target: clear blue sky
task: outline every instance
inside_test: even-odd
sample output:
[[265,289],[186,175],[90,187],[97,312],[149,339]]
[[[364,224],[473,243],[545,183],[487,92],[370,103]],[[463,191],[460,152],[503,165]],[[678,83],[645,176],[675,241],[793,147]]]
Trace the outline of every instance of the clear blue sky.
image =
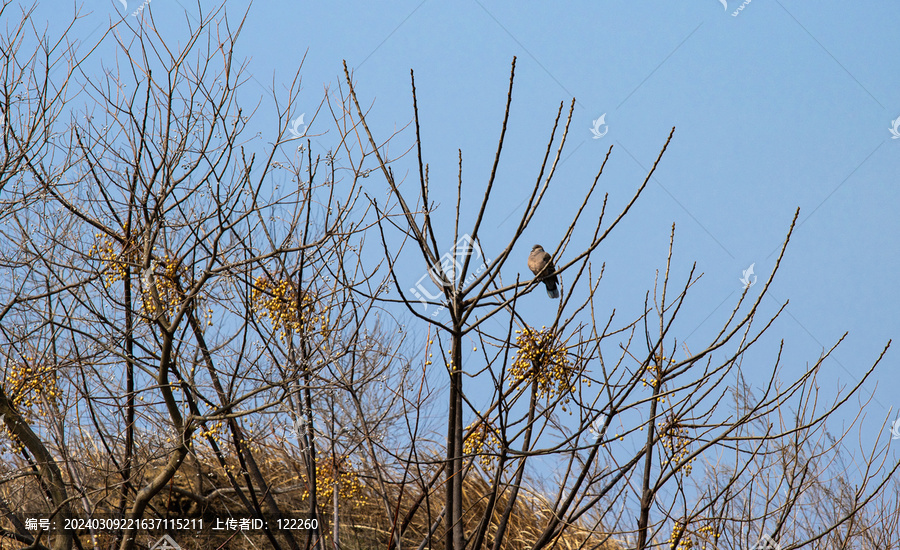
[[[375,101],[371,122],[382,138],[412,120],[409,69],[415,69],[425,154],[431,165],[432,188],[449,213],[453,205],[458,149],[464,151],[465,181],[474,205],[481,195],[499,135],[511,59],[518,56],[513,110],[488,228],[495,237],[484,236],[487,255],[507,240],[526,190],[533,184],[559,102],[577,101],[570,137],[553,195],[546,200],[521,243],[521,273],[530,244],[556,245],[573,211],[572,201],[588,186],[610,144],[615,148],[600,184],[614,211],[629,198],[646,173],[673,126],[677,127],[673,142],[643,197],[598,254],[606,263],[603,298],[626,317],[639,310],[658,269],[664,269],[671,224],[676,225],[673,279],[683,282],[693,261],[704,274],[684,312],[678,338],[699,348],[731,310],[741,290],[740,275],[752,263],[761,280],[769,275],[796,207],[802,209],[797,228],[761,316],[790,299],[787,311],[757,348],[752,369],[770,369],[782,337],[786,341],[782,378],[796,378],[847,330],[849,338],[826,363],[820,384],[826,394],[855,383],[889,339],[900,337],[898,275],[900,139],[892,139],[891,122],[900,117],[900,3],[753,1],[737,12],[739,1],[639,2],[527,3],[408,1],[389,2],[257,2],[251,7],[237,54],[250,59],[251,89],[262,97],[265,118],[271,84],[286,85],[305,54],[301,111],[313,112],[327,85],[334,89],[342,78],[342,60],[348,60],[363,102]],[[863,429],[865,440],[890,437],[878,431],[890,407],[900,408],[898,354],[894,349],[866,389],[875,399]],[[159,26],[196,20],[196,3],[154,0],[149,6]],[[89,16],[77,27],[85,39],[122,11],[120,1],[91,2]],[[525,313],[538,327],[552,314],[545,293],[537,292],[525,299]],[[591,122],[605,113],[608,134],[592,140]],[[60,5],[42,5],[38,10],[52,21],[61,19]],[[238,21],[247,2],[227,2],[231,21]],[[413,142],[409,131],[398,138],[397,152]],[[414,180],[412,156],[402,163]],[[136,10],[139,0],[127,0],[128,10]],[[452,246],[452,231],[443,240]]]
[[[303,75],[305,92],[315,102],[325,84],[336,84],[344,58],[353,69],[362,98],[375,101],[374,115],[382,122],[382,136],[411,120],[409,70],[415,69],[426,156],[432,167],[432,187],[448,186],[445,205],[451,209],[459,147],[464,153],[466,182],[475,201],[481,196],[499,132],[511,58],[518,57],[513,113],[498,183],[503,200],[493,213],[500,233],[511,228],[518,212],[505,225],[499,222],[519,204],[534,178],[559,101],[577,100],[568,152],[559,171],[556,189],[525,234],[522,257],[533,242],[554,245],[565,230],[558,221],[572,216],[572,200],[590,181],[609,145],[615,148],[600,186],[621,206],[642,179],[673,125],[677,134],[648,189],[626,221],[601,249],[608,279],[600,289],[620,312],[636,311],[664,263],[670,225],[676,223],[675,280],[683,281],[693,261],[705,275],[694,291],[679,337],[698,347],[729,311],[739,295],[741,274],[752,262],[760,278],[769,274],[795,209],[801,207],[800,220],[770,296],[791,305],[758,348],[760,367],[772,365],[780,337],[786,340],[785,378],[806,369],[847,330],[851,334],[824,368],[825,391],[854,383],[888,340],[900,336],[898,274],[900,270],[900,188],[900,139],[892,140],[891,123],[900,116],[899,3],[751,2],[734,17],[739,2],[708,0],[694,2],[580,2],[567,5],[480,2],[302,3],[256,3],[250,12],[243,46],[261,83],[291,73],[308,49]],[[897,353],[891,350],[876,382],[866,386],[875,396],[872,413],[899,407]],[[528,297],[536,325],[550,312],[541,292]],[[605,112],[608,134],[592,140],[591,124]],[[777,301],[767,298],[762,313],[773,313]],[[154,15],[174,8],[159,0]],[[871,418],[871,430],[880,430],[881,418]]]

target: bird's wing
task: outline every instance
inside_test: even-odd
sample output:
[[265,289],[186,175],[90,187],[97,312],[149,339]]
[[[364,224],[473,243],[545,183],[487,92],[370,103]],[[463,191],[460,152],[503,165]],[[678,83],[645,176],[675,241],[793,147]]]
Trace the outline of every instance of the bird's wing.
[[531,271],[535,274],[539,273],[541,269],[542,265],[541,259],[539,254],[536,250],[530,253],[528,260],[528,266]]
[[545,271],[547,273],[554,271],[552,259],[549,253],[544,252],[541,259],[541,263],[542,267]]

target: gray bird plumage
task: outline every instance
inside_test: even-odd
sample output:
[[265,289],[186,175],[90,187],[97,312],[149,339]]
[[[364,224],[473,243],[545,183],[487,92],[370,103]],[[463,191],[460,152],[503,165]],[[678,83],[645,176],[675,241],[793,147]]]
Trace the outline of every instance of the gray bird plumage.
[[536,244],[532,249],[528,259],[528,267],[534,273],[536,278],[540,280],[545,284],[549,297],[554,299],[559,298],[558,283],[557,275],[553,273],[555,269],[551,256],[541,246]]

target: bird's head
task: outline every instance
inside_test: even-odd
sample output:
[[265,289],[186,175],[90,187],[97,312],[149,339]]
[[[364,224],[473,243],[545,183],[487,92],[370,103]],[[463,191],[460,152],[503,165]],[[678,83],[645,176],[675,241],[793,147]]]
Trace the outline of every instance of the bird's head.
[[542,246],[538,244],[535,244],[532,249],[532,253],[533,252],[537,250],[543,250]]

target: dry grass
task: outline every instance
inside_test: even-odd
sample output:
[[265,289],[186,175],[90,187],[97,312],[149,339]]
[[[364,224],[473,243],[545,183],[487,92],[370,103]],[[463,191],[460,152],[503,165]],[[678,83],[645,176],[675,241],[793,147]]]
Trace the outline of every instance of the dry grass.
[[[168,532],[184,550],[207,548],[270,548],[271,544],[263,531],[216,532],[210,529],[215,520],[246,513],[247,508],[238,497],[225,470],[212,454],[198,453],[189,457],[169,484],[153,499],[145,517],[162,518],[204,518],[204,531],[172,531]],[[387,509],[395,510],[401,491],[399,485],[388,485],[388,502],[373,488],[377,486],[369,471],[353,472],[361,482],[351,490],[338,493],[341,547],[350,550],[388,547],[393,529]],[[280,448],[264,448],[256,455],[259,466],[283,514],[304,514],[309,510],[307,477],[300,461]],[[506,536],[501,546],[505,550],[529,549],[537,539],[550,518],[549,506],[542,498],[521,492],[511,514]],[[119,500],[118,475],[112,464],[105,464],[99,454],[81,458],[85,473],[81,482],[87,489],[86,497],[95,510],[94,517],[116,516]],[[8,479],[0,488],[4,500],[13,510],[46,511],[47,507],[33,476],[22,476],[9,480],[10,474],[28,465],[6,463],[1,474]],[[418,548],[443,508],[443,486],[439,486],[431,496],[430,508],[422,501],[403,535],[403,548]],[[464,482],[465,528],[467,535],[474,531],[485,514],[490,487],[485,479],[473,471]],[[584,525],[571,525],[555,542],[554,548],[566,549],[589,548],[613,550],[619,547],[600,534],[590,532]],[[332,548],[331,525],[331,493],[323,494],[323,486],[331,486],[330,473],[326,467],[319,482],[321,522],[326,548]],[[139,487],[148,481],[161,465],[164,457],[144,451],[137,456],[144,467],[136,469],[134,486]],[[113,533],[96,532],[93,543],[89,531],[78,534],[83,547],[112,548]],[[508,495],[501,495],[497,502],[484,547],[492,548],[498,523],[508,503]],[[403,518],[422,494],[416,486],[408,484],[403,488],[399,516]],[[230,456],[225,464],[242,488],[247,487],[236,458]],[[443,526],[439,526],[425,548],[444,548]],[[139,548],[148,548],[162,534],[143,532],[138,535]],[[72,503],[80,517],[85,517],[83,501],[79,499]],[[5,529],[13,529],[8,519],[2,518],[0,524]],[[6,539],[3,548],[25,547],[9,544]]]

